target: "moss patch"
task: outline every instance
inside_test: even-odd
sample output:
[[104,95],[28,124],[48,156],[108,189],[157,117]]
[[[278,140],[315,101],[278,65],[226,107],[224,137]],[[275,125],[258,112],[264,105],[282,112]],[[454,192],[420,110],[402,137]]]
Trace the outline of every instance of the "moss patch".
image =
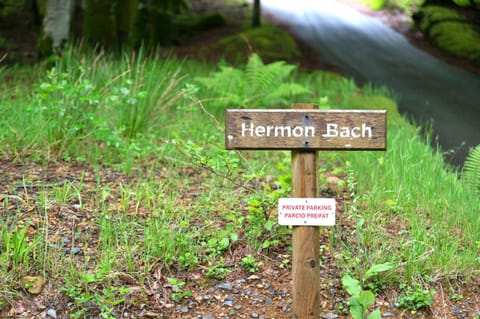
[[429,6],[422,8],[417,16],[419,17],[417,24],[419,27],[436,46],[459,57],[466,58],[480,66],[480,33],[461,14],[452,8],[447,8],[439,6]]
[[242,64],[246,63],[248,57],[252,53],[256,53],[267,63],[279,60],[289,61],[293,59],[301,56],[300,52],[293,38],[287,33],[271,25],[265,25],[260,27],[248,29],[238,34],[220,40],[216,45],[216,49],[223,53],[224,58],[229,62],[235,64]]
[[193,34],[194,32],[211,30],[211,29],[224,26],[227,24],[226,18],[222,15],[218,13],[212,13],[204,15],[190,14],[184,14],[176,16],[174,20],[174,23],[177,29],[183,33],[188,34]]

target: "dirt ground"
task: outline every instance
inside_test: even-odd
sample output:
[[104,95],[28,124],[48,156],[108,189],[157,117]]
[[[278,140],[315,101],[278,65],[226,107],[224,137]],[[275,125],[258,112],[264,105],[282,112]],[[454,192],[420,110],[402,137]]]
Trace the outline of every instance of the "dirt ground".
[[[256,258],[262,262],[257,271],[250,272],[241,266],[241,260],[247,253],[245,245],[240,239],[223,256],[230,270],[225,279],[216,280],[206,277],[203,266],[188,272],[175,270],[174,274],[160,264],[152,269],[143,283],[126,273],[117,273],[114,281],[131,289],[126,301],[111,314],[115,318],[194,318],[203,319],[226,318],[270,318],[279,319],[292,317],[292,291],[291,263],[283,262],[292,257],[288,247],[277,247]],[[80,183],[84,194],[94,194],[99,180],[111,190],[111,195],[105,204],[109,207],[119,207],[121,201],[120,190],[114,186],[135,184],[135,177],[127,176],[113,170],[105,169],[95,171],[87,165],[78,165],[70,163],[53,163],[47,167],[33,163],[19,164],[3,160],[0,163],[0,212],[4,218],[13,218],[30,224],[29,233],[34,234],[43,227],[45,217],[38,199],[46,192],[55,192],[55,188],[63,183]],[[462,285],[460,281],[449,283],[438,281],[434,286],[426,287],[435,289],[434,302],[431,307],[415,312],[400,309],[396,306],[398,299],[398,290],[394,288],[379,292],[372,309],[380,309],[384,318],[428,319],[439,318],[476,318],[480,313],[480,288],[476,284]],[[86,258],[94,258],[99,241],[94,209],[95,205],[87,200],[93,196],[86,196],[80,208],[77,198],[62,204],[50,203],[47,212],[49,245],[64,244],[66,253],[81,262]],[[0,313],[0,318],[68,318],[72,308],[72,301],[60,289],[63,285],[62,279],[50,274],[40,294],[31,294],[25,291]],[[341,274],[336,259],[328,248],[331,229],[323,228],[320,232],[321,255],[320,270],[320,316],[325,319],[348,318],[348,298],[340,282]],[[348,196],[333,185],[327,190],[321,190],[337,198],[337,232],[337,236],[347,236],[354,230],[354,220],[343,215],[343,205],[349,201]],[[188,167],[184,170],[193,181],[184,191],[187,195],[199,193],[198,187],[208,172]],[[186,282],[183,291],[190,291],[192,295],[177,302],[172,301],[173,290],[167,279],[171,275]],[[88,318],[100,318],[93,307]],[[77,243],[74,248],[68,245],[73,242]],[[74,239],[75,233],[81,236]]]

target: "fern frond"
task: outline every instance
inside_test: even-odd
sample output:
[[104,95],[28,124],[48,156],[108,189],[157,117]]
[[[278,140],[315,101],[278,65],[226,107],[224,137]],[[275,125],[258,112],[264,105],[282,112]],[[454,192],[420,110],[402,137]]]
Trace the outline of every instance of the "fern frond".
[[465,161],[463,169],[463,173],[462,178],[464,183],[478,195],[480,196],[480,144],[471,151]]
[[247,85],[243,71],[229,66],[221,66],[219,71],[212,74],[208,77],[202,77],[196,78],[196,81],[203,85],[208,90],[212,92],[215,100],[210,102],[213,106],[217,107],[226,104],[237,106],[238,102],[242,100],[243,91],[245,91],[245,86]]
[[261,70],[264,66],[264,64],[261,58],[258,54],[254,53],[249,57],[247,65],[245,67],[245,71],[248,77],[249,77],[257,73],[260,68]]
[[290,65],[285,62],[280,61],[265,65],[260,57],[256,54],[252,54],[247,64],[243,70],[227,66],[220,66],[218,71],[206,77],[195,79],[200,83],[208,90],[214,94],[215,101],[210,102],[212,106],[217,107],[227,106],[230,107],[249,107],[273,105],[286,102],[286,98],[303,94],[310,93],[310,91],[299,84],[290,83],[289,76],[296,67],[295,65]]
[[262,60],[257,54],[253,54],[250,59],[246,67],[245,72],[249,82],[249,94],[256,95],[271,89],[283,82],[296,67],[296,66],[287,64],[283,61],[278,61],[267,65],[263,64]]

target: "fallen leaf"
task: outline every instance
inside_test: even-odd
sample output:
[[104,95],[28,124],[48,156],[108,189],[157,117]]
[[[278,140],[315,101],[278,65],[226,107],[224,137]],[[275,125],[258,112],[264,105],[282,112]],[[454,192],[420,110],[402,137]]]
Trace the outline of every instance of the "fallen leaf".
[[150,311],[146,311],[144,314],[145,317],[156,318],[160,316],[160,314],[156,312]]

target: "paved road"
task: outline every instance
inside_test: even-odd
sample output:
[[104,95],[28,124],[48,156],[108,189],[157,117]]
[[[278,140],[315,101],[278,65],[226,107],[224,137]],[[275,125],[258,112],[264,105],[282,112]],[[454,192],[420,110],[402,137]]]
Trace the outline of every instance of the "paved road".
[[341,3],[331,0],[312,1],[306,0],[262,0],[262,10],[289,24],[292,32],[307,42],[321,56],[322,60],[337,67],[344,75],[352,76],[359,84],[368,81],[377,85],[385,85],[394,90],[400,111],[412,115],[418,122],[433,120],[435,132],[444,151],[453,150],[455,155],[447,157],[447,161],[456,164],[461,164],[466,156],[470,147],[480,144],[480,77],[474,74],[452,66],[410,45],[404,36],[394,31],[377,19],[363,14]]

